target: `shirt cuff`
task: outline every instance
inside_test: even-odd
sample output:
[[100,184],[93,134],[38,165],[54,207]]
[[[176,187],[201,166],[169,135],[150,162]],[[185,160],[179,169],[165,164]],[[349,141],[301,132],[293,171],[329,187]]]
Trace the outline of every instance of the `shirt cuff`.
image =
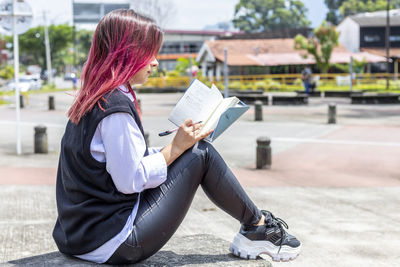
[[160,152],[163,147],[148,147],[148,149],[149,155],[150,155]]
[[146,184],[145,189],[152,188],[154,188],[158,186],[164,182],[167,178],[167,165],[164,157],[162,153],[158,152],[144,157],[142,159],[142,164],[147,173],[148,180]]

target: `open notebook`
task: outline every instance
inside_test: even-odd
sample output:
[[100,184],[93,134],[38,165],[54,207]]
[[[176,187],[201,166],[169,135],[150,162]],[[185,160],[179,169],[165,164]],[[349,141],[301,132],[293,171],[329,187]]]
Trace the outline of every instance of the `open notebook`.
[[236,97],[223,98],[221,93],[214,84],[210,88],[198,80],[196,78],[190,85],[172,111],[168,119],[177,126],[180,126],[186,118],[191,118],[194,122],[201,121],[204,125],[201,133],[214,129],[214,132],[205,139],[211,142],[215,140],[220,135],[236,120],[250,108],[247,106]]

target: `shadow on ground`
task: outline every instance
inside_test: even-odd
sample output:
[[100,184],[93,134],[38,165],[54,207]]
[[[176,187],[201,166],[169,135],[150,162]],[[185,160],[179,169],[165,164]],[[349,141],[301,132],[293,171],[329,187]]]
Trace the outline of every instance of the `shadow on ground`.
[[[271,263],[261,258],[254,260],[244,260],[234,256],[227,251],[229,244],[227,241],[215,237],[211,235],[190,235],[171,239],[164,248],[153,256],[135,266],[149,267],[152,266],[188,266],[190,265],[205,266],[272,266]],[[64,255],[59,252],[52,252],[31,257],[10,261],[2,266],[66,266],[70,267],[91,266],[106,266],[79,260],[75,258]]]

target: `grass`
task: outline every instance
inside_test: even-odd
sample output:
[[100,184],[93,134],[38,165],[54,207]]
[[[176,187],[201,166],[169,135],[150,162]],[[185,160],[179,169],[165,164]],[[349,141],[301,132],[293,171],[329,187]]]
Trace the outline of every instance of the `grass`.
[[[26,96],[33,94],[48,93],[61,92],[74,90],[71,88],[60,89],[53,86],[44,85],[40,90],[33,90],[25,92],[21,92],[21,95]],[[6,96],[15,95],[15,92],[13,91],[6,92],[2,91],[0,91],[0,105],[9,104],[8,102],[3,99],[5,95]]]

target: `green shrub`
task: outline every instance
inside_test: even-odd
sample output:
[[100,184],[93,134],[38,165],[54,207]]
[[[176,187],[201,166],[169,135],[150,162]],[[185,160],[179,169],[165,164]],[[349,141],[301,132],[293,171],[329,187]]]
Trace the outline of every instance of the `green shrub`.
[[241,89],[241,85],[242,85],[240,81],[234,81],[229,83],[229,88],[232,89]]
[[267,81],[267,86],[268,90],[280,90],[282,88],[282,84],[279,82],[275,81],[272,79],[265,79],[266,83]]
[[166,77],[173,78],[181,77],[180,73],[178,71],[175,70],[171,71],[167,72],[167,73]]
[[264,90],[267,89],[268,85],[266,81],[264,80],[260,81],[256,81],[254,84],[254,88],[257,90],[258,89]]
[[9,65],[3,65],[2,67],[1,65],[0,73],[0,77],[6,80],[12,79],[14,76],[14,70],[13,66]]
[[301,86],[303,85],[303,81],[299,78],[296,78],[293,83],[294,85]]

